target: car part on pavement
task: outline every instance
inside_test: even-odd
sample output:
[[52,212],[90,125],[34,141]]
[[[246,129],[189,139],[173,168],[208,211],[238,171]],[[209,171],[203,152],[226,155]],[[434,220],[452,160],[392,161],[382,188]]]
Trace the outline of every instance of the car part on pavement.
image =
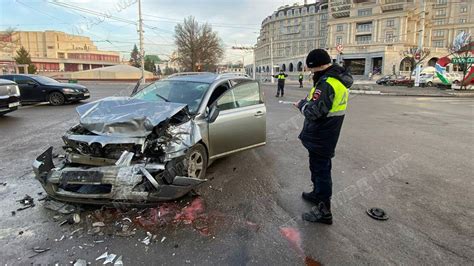
[[369,208],[371,209],[367,209],[367,214],[372,218],[378,220],[387,220],[388,218],[388,216],[384,210],[380,208]]

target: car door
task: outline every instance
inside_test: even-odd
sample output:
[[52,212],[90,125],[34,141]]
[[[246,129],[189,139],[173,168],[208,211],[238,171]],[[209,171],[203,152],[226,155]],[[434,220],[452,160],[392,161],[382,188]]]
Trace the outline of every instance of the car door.
[[224,156],[231,153],[259,146],[264,145],[266,141],[266,109],[263,100],[263,96],[258,82],[254,81],[249,81],[241,83],[225,92],[215,103],[219,111],[219,115],[215,121],[209,124],[209,154],[211,159]]
[[28,102],[38,101],[37,96],[37,91],[39,90],[37,82],[30,78],[25,76],[14,76],[15,81],[18,85],[20,92],[21,96],[20,97],[21,101]]

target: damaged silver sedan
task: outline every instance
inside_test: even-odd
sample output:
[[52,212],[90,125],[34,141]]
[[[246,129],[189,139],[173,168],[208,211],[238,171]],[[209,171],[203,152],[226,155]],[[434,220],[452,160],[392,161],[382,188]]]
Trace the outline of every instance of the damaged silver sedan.
[[150,85],[129,97],[111,97],[79,106],[77,110],[80,117],[80,123],[68,130],[63,137],[65,154],[56,166],[53,162],[53,151],[50,147],[34,161],[33,166],[36,176],[48,194],[55,199],[77,203],[104,204],[117,202],[130,203],[150,203],[158,201],[172,200],[183,196],[205,181],[206,169],[213,160],[233,153],[264,145],[266,140],[266,110],[263,99],[263,94],[258,83],[245,76],[234,74],[188,73],[173,76]]

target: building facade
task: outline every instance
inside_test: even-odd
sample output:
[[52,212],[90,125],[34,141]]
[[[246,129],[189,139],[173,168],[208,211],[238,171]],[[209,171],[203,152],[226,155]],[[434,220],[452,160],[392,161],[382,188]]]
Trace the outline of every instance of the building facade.
[[313,3],[310,4],[286,6],[278,8],[274,13],[263,20],[255,51],[256,63],[256,72],[258,76],[267,78],[272,72],[272,62],[274,72],[281,70],[287,71],[290,75],[298,75],[295,73],[303,71],[305,59],[307,52],[317,47],[326,47],[327,36],[328,3]]
[[0,64],[7,65],[14,64],[14,58],[17,50],[23,47],[29,52],[32,62],[36,67],[39,72],[71,72],[85,70],[120,64],[120,53],[111,51],[100,51],[88,37],[67,34],[63,32],[53,31],[36,32],[34,31],[17,31],[15,32],[0,32]]
[[[411,72],[413,63],[413,58],[403,55],[405,51],[418,46],[420,37],[423,32],[422,47],[429,50],[430,54],[422,64],[426,65],[434,65],[439,57],[449,54],[449,47],[456,36],[462,31],[474,33],[474,6],[472,0],[323,0],[314,5],[317,7],[316,14],[327,14],[326,25],[320,25],[320,29],[325,27],[323,34],[326,38],[325,43],[315,38],[316,43],[315,48],[322,48],[327,49],[333,59],[347,66],[354,75],[362,75],[402,73]],[[277,67],[293,62],[293,58],[289,56],[274,61]],[[257,73],[259,64],[264,65],[262,53],[257,52]],[[257,44],[257,50],[261,50],[263,46],[261,34]],[[313,48],[308,46],[302,58]],[[343,48],[342,53],[336,49],[338,45]],[[266,18],[262,24],[262,32],[265,27]],[[318,31],[312,35],[319,35]]]

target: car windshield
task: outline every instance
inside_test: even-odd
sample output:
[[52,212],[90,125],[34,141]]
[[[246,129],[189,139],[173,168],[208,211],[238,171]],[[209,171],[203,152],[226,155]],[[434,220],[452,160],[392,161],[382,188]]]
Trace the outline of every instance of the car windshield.
[[42,76],[32,76],[31,78],[38,82],[42,84],[55,84],[59,83],[58,81],[48,77]]
[[179,103],[187,104],[188,108],[191,113],[196,113],[199,106],[205,93],[209,89],[209,84],[207,83],[184,81],[163,80],[151,84],[133,96],[133,98],[149,101],[159,101]]

